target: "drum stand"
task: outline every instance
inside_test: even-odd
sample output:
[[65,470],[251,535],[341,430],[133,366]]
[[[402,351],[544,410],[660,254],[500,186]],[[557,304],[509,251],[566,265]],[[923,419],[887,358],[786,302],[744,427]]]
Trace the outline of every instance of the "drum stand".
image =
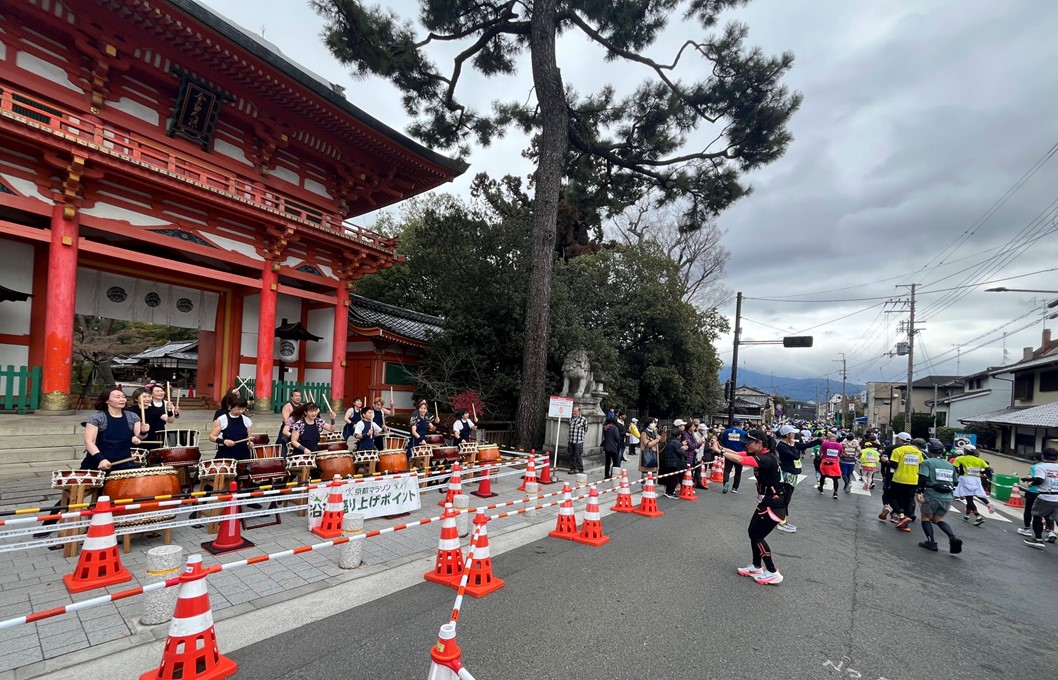
[[[249,522],[251,518],[241,518],[242,528],[246,530],[276,526],[281,524],[281,515],[279,512],[279,505],[285,501],[281,496],[273,496],[266,508],[270,510],[277,510],[273,516],[273,521],[259,523],[251,525]],[[275,480],[270,480],[270,483],[275,483]],[[259,486],[258,484],[251,482],[255,486]]]
[[[217,474],[212,477],[211,485],[213,494],[221,494],[225,493],[229,485],[229,475]],[[222,513],[224,509],[213,509],[215,510],[204,511],[199,513],[200,516],[215,517]],[[207,530],[209,534],[215,534],[218,532],[219,524],[216,520],[208,523]],[[202,485],[202,491],[205,491],[205,487],[207,483],[205,477],[200,477],[200,481]]]
[[[148,525],[141,531],[125,534],[122,536],[123,546],[123,552],[127,555],[131,550],[131,540],[133,535],[138,535],[147,533],[151,533],[155,530]],[[167,528],[162,531],[165,545],[170,545],[172,537],[171,536],[171,528]]]
[[[290,470],[296,472],[295,480],[298,486],[304,486],[310,481],[312,467],[308,466],[291,467]],[[288,501],[288,503],[299,506],[303,506],[307,505],[307,499],[299,499]],[[297,517],[305,517],[307,511],[304,509],[297,511]]]
[[[87,490],[92,502],[95,502],[101,487],[92,486],[83,484],[75,484],[63,488],[60,504],[69,510],[69,506],[84,503]],[[63,556],[67,558],[76,556],[79,549],[79,542],[75,541],[64,544]],[[59,532],[57,536],[64,537],[76,536],[82,533],[79,529],[66,529]],[[63,521],[63,523],[80,521],[79,517]]]

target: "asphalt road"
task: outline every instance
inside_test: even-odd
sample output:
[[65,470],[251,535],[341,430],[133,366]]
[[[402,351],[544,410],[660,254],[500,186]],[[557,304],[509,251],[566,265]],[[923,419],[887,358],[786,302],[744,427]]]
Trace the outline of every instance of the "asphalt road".
[[[949,555],[941,533],[942,552],[930,553],[916,545],[923,537],[917,523],[908,535],[877,519],[879,496],[819,496],[806,479],[795,491],[791,518],[799,527],[797,534],[774,533],[768,538],[786,580],[779,586],[761,586],[734,573],[751,558],[745,530],[754,501],[750,483],[737,495],[721,495],[716,484],[695,503],[659,498],[665,517],[654,519],[618,514],[604,516],[604,530],[613,540],[599,549],[557,539],[539,540],[493,558],[495,571],[507,586],[480,600],[467,597],[457,629],[465,666],[479,679],[747,678],[902,680],[961,678],[972,679],[1054,677],[1058,663],[1058,609],[1055,605],[1058,543],[1040,552],[1023,545],[1016,522],[969,526],[954,512],[950,522],[966,543],[962,555]],[[239,677],[288,679],[351,678],[425,678],[439,626],[448,620],[455,590],[424,582],[387,597],[231,653],[240,666]]]

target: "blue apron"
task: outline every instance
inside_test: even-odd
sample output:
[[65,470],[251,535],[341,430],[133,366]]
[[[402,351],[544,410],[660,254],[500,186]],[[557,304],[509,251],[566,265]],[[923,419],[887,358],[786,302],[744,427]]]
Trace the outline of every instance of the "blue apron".
[[253,458],[249,442],[241,442],[229,448],[223,445],[223,440],[228,439],[236,441],[248,438],[248,431],[243,416],[234,417],[227,413],[227,425],[221,432],[220,436],[221,444],[218,448],[217,457],[245,460]]

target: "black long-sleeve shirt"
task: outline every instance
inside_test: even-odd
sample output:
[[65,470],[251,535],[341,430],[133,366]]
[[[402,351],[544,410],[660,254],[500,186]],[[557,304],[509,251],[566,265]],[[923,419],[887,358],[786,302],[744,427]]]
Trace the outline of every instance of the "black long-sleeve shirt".
[[792,445],[780,440],[777,446],[777,450],[779,457],[781,471],[786,473],[793,474],[798,473],[800,469],[796,463],[801,460],[801,455],[804,450],[811,448],[820,444],[822,440],[819,438],[809,442],[796,442]]

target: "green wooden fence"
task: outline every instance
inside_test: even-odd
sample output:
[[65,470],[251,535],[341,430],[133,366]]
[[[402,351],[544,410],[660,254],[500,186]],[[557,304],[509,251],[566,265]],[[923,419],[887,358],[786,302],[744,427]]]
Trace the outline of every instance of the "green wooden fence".
[[[302,390],[303,402],[311,401],[320,405],[322,410],[326,411],[327,406],[323,395],[330,400],[331,383],[318,382],[276,381],[272,380],[273,413],[280,413],[283,405],[289,400],[292,392],[296,389]],[[255,379],[238,381],[240,392],[245,398],[252,399],[251,395],[255,390]]]
[[0,409],[7,411],[15,411],[19,413],[39,409],[41,393],[41,377],[42,369],[38,367],[32,367],[8,365],[6,368],[0,367]]

